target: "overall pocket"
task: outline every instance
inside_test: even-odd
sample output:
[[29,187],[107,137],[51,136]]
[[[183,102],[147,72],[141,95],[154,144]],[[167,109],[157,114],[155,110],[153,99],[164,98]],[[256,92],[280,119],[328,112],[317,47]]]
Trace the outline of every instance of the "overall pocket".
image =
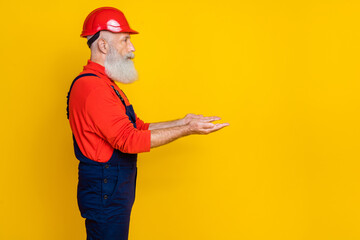
[[118,173],[116,183],[112,193],[108,198],[108,201],[104,201],[104,207],[108,209],[109,211],[113,211],[113,214],[129,214],[131,210],[134,201],[135,195],[135,183],[136,179],[137,167],[135,166],[122,166],[118,165]]

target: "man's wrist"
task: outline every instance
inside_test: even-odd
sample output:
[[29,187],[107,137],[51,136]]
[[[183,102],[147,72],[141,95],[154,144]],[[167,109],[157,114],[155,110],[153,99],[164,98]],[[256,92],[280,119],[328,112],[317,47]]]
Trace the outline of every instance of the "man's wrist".
[[185,118],[180,119],[176,120],[176,126],[183,126],[187,124],[185,120]]
[[187,136],[192,134],[193,133],[190,125],[189,124],[185,124],[181,126],[180,126],[183,130],[183,136]]

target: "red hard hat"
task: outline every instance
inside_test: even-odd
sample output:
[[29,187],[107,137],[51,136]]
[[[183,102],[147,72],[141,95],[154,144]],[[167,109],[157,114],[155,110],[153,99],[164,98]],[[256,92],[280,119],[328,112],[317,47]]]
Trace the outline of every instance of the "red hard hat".
[[80,36],[84,37],[92,35],[102,30],[107,30],[116,33],[122,32],[126,32],[132,34],[138,34],[137,31],[131,29],[123,13],[119,10],[115,8],[111,7],[102,7],[94,10],[88,15],[84,22],[83,30]]

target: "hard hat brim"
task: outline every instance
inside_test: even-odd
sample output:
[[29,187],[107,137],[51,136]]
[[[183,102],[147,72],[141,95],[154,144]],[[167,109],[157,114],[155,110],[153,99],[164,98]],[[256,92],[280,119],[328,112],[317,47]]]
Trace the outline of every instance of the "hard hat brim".
[[[134,34],[138,34],[140,33],[130,28],[127,29],[123,29],[120,31],[114,31],[107,29],[99,30],[102,31],[109,31],[115,33],[125,33]],[[83,32],[80,36],[80,37],[84,37],[85,39],[85,37],[93,35],[99,31],[95,31],[97,32]]]

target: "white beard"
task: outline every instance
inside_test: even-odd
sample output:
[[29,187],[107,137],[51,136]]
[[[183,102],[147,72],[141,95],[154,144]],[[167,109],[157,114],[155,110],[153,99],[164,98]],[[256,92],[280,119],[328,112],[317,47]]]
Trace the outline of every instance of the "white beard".
[[124,57],[119,54],[116,49],[110,46],[110,48],[109,52],[106,57],[104,65],[105,65],[105,72],[109,78],[115,81],[126,84],[132,83],[138,79],[138,75],[133,63],[132,59],[134,58],[134,54],[135,53],[131,52],[124,56]]

